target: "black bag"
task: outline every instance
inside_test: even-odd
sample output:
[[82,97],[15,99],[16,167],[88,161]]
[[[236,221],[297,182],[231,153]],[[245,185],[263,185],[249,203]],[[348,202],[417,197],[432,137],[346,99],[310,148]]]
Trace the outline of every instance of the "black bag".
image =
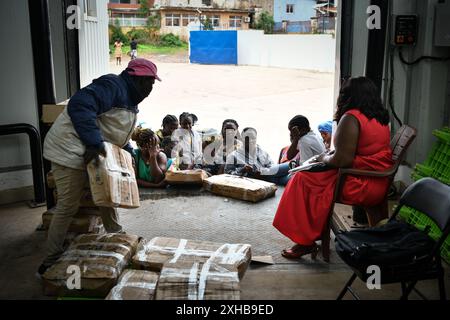
[[339,256],[350,266],[358,270],[364,270],[371,265],[376,265],[381,268],[396,265],[405,265],[416,262],[420,258],[430,253],[436,243],[427,235],[426,231],[421,231],[410,225],[404,222],[394,220],[381,227],[372,228],[339,233],[336,237],[336,250]]

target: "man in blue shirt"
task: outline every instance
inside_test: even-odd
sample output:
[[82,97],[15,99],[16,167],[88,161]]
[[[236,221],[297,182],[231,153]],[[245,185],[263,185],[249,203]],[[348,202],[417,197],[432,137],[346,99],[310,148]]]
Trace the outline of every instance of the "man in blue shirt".
[[[52,162],[52,170],[58,194],[58,199],[48,234],[47,247],[47,257],[39,268],[38,272],[41,276],[50,266],[54,264],[64,251],[63,244],[72,219],[78,211],[80,199],[85,188],[89,186],[86,165],[92,161],[98,164],[100,154],[106,156],[104,141],[117,145],[126,149],[130,149],[129,141],[136,124],[138,109],[137,105],[141,102],[151,93],[155,80],[160,80],[157,74],[157,66],[147,59],[135,59],[130,62],[126,70],[119,75],[110,74],[102,76],[86,87],[78,91],[71,99],[67,107],[57,119],[45,137],[44,146],[44,158]],[[101,207],[100,211],[104,227],[108,233],[114,233],[123,232],[118,219],[117,209]]]

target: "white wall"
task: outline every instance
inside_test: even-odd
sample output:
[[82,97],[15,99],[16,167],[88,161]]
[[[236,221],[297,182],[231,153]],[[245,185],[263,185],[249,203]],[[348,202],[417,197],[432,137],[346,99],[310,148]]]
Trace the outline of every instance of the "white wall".
[[94,79],[109,72],[109,55],[108,32],[108,23],[109,21],[107,9],[108,0],[97,0],[97,18],[92,18],[84,16],[84,1],[80,0],[77,2],[81,8],[82,16],[81,27],[79,30],[80,67],[80,83],[82,88],[87,85]]
[[308,70],[333,73],[335,70],[335,62],[336,42],[332,35],[264,35],[263,31],[257,30],[240,30],[238,33],[238,65],[251,65],[269,67],[275,67]]
[[[36,94],[33,58],[28,6],[28,0],[18,0],[14,1],[0,1],[0,38],[2,43],[6,45],[2,51],[0,62],[1,75],[0,79],[0,94],[1,98],[0,109],[0,125],[19,123],[26,123],[38,127],[37,99]],[[28,186],[32,184],[31,169],[20,170],[31,166],[31,162],[29,141],[26,134],[0,137],[0,203],[4,195],[3,190]],[[27,195],[22,194],[27,199]]]

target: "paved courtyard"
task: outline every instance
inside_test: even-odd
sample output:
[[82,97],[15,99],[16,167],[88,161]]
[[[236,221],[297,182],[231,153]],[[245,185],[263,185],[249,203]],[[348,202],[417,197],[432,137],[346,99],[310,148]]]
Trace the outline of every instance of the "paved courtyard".
[[[197,129],[215,128],[220,129],[223,120],[227,118],[233,118],[237,120],[241,129],[250,126],[255,127],[259,134],[259,143],[276,161],[281,147],[289,144],[289,133],[287,127],[289,120],[297,114],[302,114],[309,118],[311,124],[315,130],[320,122],[332,119],[334,105],[333,101],[334,75],[329,73],[321,73],[297,70],[248,66],[205,65],[159,62],[156,58],[159,74],[163,81],[156,84],[152,93],[140,106],[139,121],[144,122],[153,129],[160,128],[163,117],[167,114],[173,114],[177,116],[183,112],[195,113],[199,119]],[[126,67],[127,61],[123,61],[122,67],[115,66],[111,61],[111,72],[119,73]]]

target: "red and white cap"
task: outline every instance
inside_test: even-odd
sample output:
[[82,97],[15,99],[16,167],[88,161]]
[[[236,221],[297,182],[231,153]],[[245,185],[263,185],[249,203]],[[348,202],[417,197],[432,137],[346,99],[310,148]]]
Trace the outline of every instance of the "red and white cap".
[[136,76],[149,76],[153,77],[159,81],[161,81],[161,80],[157,74],[157,67],[154,63],[149,60],[141,58],[136,58],[138,59],[131,60],[128,65],[127,70],[128,74]]

